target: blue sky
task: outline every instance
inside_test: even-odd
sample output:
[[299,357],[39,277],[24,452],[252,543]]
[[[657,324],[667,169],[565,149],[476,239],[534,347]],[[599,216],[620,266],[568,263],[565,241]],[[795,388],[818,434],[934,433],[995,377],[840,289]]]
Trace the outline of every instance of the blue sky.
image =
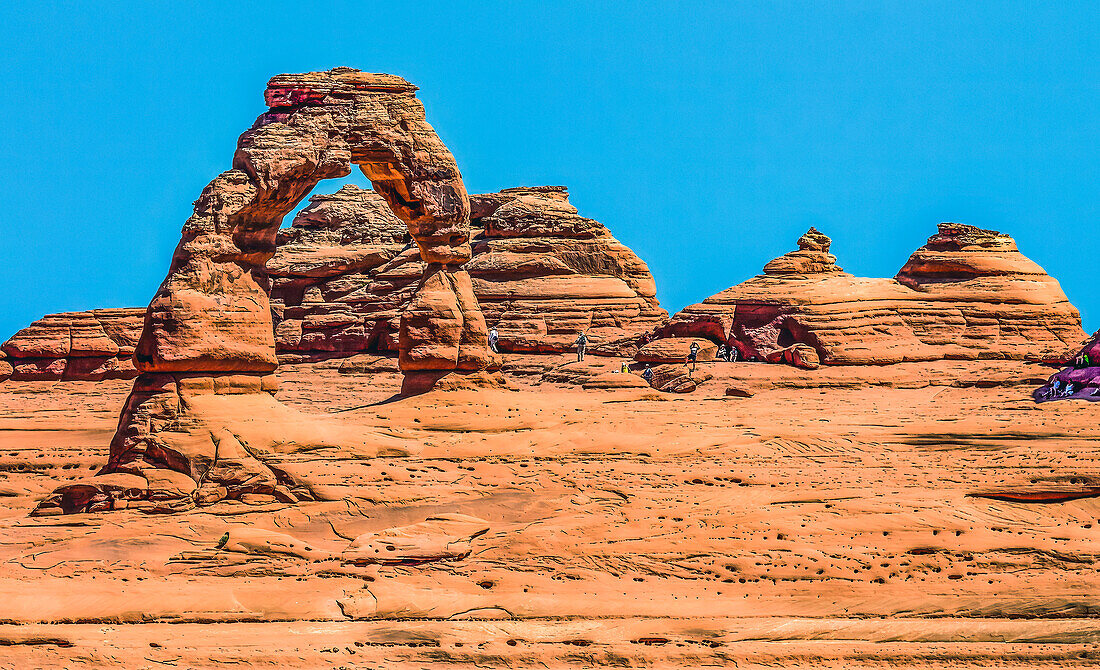
[[756,274],[812,224],[832,236],[840,264],[857,275],[892,276],[941,221],[960,221],[1013,234],[1022,250],[1059,279],[1091,330],[1100,325],[1095,253],[1090,248],[1100,207],[1100,8],[1094,3],[982,2],[380,3],[348,3],[8,2],[0,10],[0,90],[6,98],[0,148],[0,339],[47,312],[113,306],[145,306],[163,277],[181,228],[204,184],[229,166],[236,139],[263,110],[262,91],[270,75],[344,65],[402,75],[420,86],[430,121],[456,156],[471,193],[520,185],[566,184],[581,213],[601,221],[651,265],[665,308],[676,310]]

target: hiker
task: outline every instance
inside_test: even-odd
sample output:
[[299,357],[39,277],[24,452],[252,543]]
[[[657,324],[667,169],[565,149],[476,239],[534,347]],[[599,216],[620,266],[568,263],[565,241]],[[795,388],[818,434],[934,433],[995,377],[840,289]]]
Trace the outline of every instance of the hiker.
[[1081,368],[1085,368],[1090,366],[1090,356],[1086,353],[1082,353],[1076,357],[1075,362],[1075,367],[1079,369]]
[[691,371],[694,372],[696,367],[698,353],[699,351],[699,347],[697,343],[693,341],[689,348],[689,353],[687,361],[691,366]]
[[495,353],[499,353],[498,344],[499,339],[499,335],[497,330],[495,326],[489,331],[488,338],[488,343],[491,350]]
[[624,374],[630,373],[629,372],[629,367],[628,363],[625,359],[621,365],[621,367],[620,372]]
[[642,378],[652,387],[654,374],[649,364],[646,364],[645,368],[642,374]]
[[740,350],[736,347],[731,344],[728,350],[728,362],[737,362],[740,357]]
[[725,345],[724,344],[720,344],[717,350],[716,355],[717,359],[725,361],[728,361],[728,358]]
[[582,362],[584,359],[588,339],[585,333],[581,332],[575,341],[577,356],[577,362]]
[[1075,392],[1075,388],[1073,382],[1066,382],[1063,392],[1062,397],[1068,397],[1072,396]]

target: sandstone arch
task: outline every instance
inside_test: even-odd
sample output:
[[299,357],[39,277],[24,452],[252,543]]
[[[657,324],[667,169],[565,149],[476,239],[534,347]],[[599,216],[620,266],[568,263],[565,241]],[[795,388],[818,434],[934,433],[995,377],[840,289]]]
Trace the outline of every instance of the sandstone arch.
[[[104,474],[120,481],[95,480],[79,488],[65,487],[38,508],[40,513],[110,508],[122,497],[158,495],[202,502],[248,492],[276,493],[293,499],[292,485],[264,456],[293,449],[298,443],[281,428],[277,440],[262,430],[251,439],[230,425],[238,415],[277,415],[282,411],[265,391],[273,391],[276,360],[265,265],[276,250],[276,236],[283,217],[323,179],[346,176],[358,165],[405,224],[427,264],[416,295],[401,318],[399,359],[409,393],[427,389],[443,378],[460,382],[495,383],[492,371],[500,366],[486,347],[487,328],[463,265],[469,258],[469,200],[455,160],[428,123],[414,86],[399,77],[338,67],[330,71],[276,76],[269,81],[264,97],[269,109],[239,138],[231,168],[216,177],[202,192],[184,228],[167,276],[150,303],[133,360],[140,374],[123,410]],[[347,446],[371,451],[370,443]]]

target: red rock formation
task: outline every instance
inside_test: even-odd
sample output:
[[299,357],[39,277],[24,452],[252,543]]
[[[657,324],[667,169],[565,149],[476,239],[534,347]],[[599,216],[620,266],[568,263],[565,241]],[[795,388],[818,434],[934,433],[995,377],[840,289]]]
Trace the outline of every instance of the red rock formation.
[[1069,358],[1068,365],[1051,376],[1045,384],[1034,391],[1033,396],[1037,402],[1065,399],[1082,399],[1092,401],[1100,401],[1100,331],[1097,331],[1086,345]]
[[[479,231],[474,238],[472,259],[467,265],[475,295],[489,322],[498,328],[503,352],[561,353],[571,351],[578,331],[587,331],[592,353],[633,355],[640,336],[668,320],[655,297],[655,283],[644,262],[598,222],[578,216],[563,187],[533,187],[472,196]],[[348,356],[364,352],[397,352],[400,320],[426,268],[406,227],[377,192],[349,185],[330,195],[314,195],[289,227],[277,232],[277,251],[265,266],[271,281],[271,306],[275,327],[275,346],[280,361],[289,362]],[[70,325],[96,317],[92,312],[49,315],[18,334],[9,342],[22,379],[57,379],[54,369],[76,368],[65,355]],[[44,360],[20,358],[19,342],[46,339],[56,356]],[[144,309],[115,310],[127,316],[139,334]],[[114,376],[136,376],[137,371],[124,355]],[[43,321],[52,325],[46,330],[36,327]],[[98,310],[100,320],[110,310]]]
[[[473,224],[482,230],[473,239],[473,257],[467,265],[473,291],[489,323],[498,328],[502,351],[557,353],[571,350],[578,331],[588,332],[594,353],[633,353],[637,338],[663,322],[668,315],[657,303],[653,278],[645,264],[598,222],[578,216],[563,186],[508,189],[499,193],[471,196]],[[417,249],[401,240],[402,226],[374,192],[349,186],[332,196],[315,196],[287,231],[280,232],[279,249],[267,268],[273,277],[272,302],[276,315],[276,343],[281,356],[289,360],[398,349],[398,319],[411,297],[424,266]]]
[[877,364],[943,359],[1043,359],[1082,340],[1080,316],[1052,277],[1018,251],[1010,236],[959,224],[943,223],[925,246],[916,251],[894,279],[856,278],[837,267],[829,249],[829,239],[812,229],[799,240],[799,250],[767,263],[764,273],[680,311],[661,332],[662,336],[699,337],[736,346],[744,357],[767,357],[800,343],[815,349],[822,364]]
[[646,264],[599,222],[579,216],[563,186],[506,189],[498,193],[471,196],[472,222],[482,230],[474,239],[474,257],[468,266],[479,301],[489,322],[498,328],[503,351],[528,352],[570,352],[579,331],[589,334],[591,352],[633,356],[640,336],[667,321],[667,312],[659,307],[654,280]]
[[104,309],[47,315],[22,329],[0,347],[7,356],[12,367],[11,378],[18,380],[34,379],[45,380],[95,380],[119,378],[127,379],[138,375],[131,359],[141,332],[145,310],[136,308]]
[[[328,72],[274,76],[264,95],[269,108],[239,140],[232,168],[215,178],[203,191],[185,225],[166,278],[150,303],[133,358],[140,375],[124,408],[104,472],[144,476],[151,491],[161,470],[172,470],[190,477],[197,485],[189,500],[201,502],[253,493],[272,494],[285,482],[260,459],[285,445],[281,435],[268,435],[269,445],[250,443],[226,428],[229,417],[258,412],[266,419],[279,413],[263,390],[272,390],[277,363],[265,264],[274,255],[281,219],[322,179],[346,176],[357,164],[408,229],[427,267],[400,323],[399,361],[411,388],[424,389],[448,374],[476,375],[483,384],[488,370],[498,366],[486,344],[487,329],[462,263],[469,259],[469,201],[453,157],[427,123],[414,86],[398,77],[338,68]],[[112,504],[112,492],[102,489],[87,499],[60,492],[39,506],[39,514],[97,508]],[[250,395],[267,398],[240,400]]]

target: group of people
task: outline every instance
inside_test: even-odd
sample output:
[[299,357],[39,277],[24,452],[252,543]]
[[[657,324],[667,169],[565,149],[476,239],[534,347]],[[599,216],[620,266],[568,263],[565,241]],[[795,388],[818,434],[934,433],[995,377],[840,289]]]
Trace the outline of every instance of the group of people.
[[740,358],[740,353],[738,349],[732,345],[727,348],[725,344],[720,344],[716,353],[716,359],[728,362],[737,362]]
[[1064,381],[1059,379],[1056,379],[1051,382],[1049,392],[1047,395],[1048,398],[1063,398],[1072,396],[1077,390],[1073,382]]
[[[588,337],[586,333],[580,332],[574,342],[576,348],[577,360],[579,362],[583,361],[585,356],[588,342]],[[489,331],[488,336],[488,345],[492,352],[496,353],[500,353],[499,348],[499,334],[497,329],[494,325]]]

